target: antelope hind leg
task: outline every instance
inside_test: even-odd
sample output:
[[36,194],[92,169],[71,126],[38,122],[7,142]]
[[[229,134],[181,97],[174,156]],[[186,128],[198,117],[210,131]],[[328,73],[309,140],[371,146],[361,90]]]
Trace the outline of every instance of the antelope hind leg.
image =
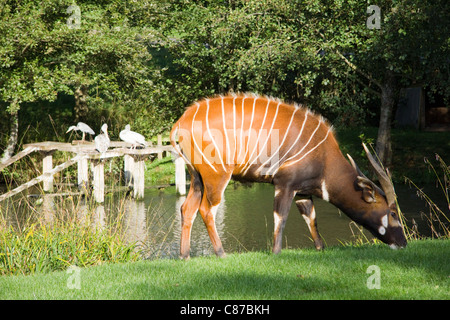
[[216,255],[221,258],[226,256],[221,240],[216,228],[215,220],[218,207],[222,199],[223,193],[231,177],[231,171],[217,177],[214,184],[208,184],[204,186],[203,196],[201,201],[199,210],[205,224],[214,249]]
[[193,170],[190,170],[191,176],[192,177],[191,184],[187,197],[181,208],[181,218],[182,226],[180,244],[180,258],[185,259],[189,259],[190,251],[190,241],[192,225],[194,221],[201,203],[202,195],[202,184],[198,173]]
[[208,199],[205,193],[201,202],[199,210],[205,224],[214,249],[215,253],[218,257],[224,257],[226,256],[222,245],[221,240],[218,234],[215,223],[215,218],[219,204],[220,202],[214,205],[211,205]]
[[324,246],[323,241],[319,234],[317,226],[316,215],[314,205],[312,199],[302,199],[295,202],[299,211],[304,219],[310,231],[315,246],[317,250],[322,250]]

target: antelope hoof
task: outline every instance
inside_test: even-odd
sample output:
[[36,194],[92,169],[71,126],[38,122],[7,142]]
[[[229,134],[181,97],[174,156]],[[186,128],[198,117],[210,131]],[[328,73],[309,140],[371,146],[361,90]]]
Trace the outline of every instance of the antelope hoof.
[[217,257],[222,258],[226,258],[226,254],[223,249],[224,248],[221,248],[215,252]]
[[179,257],[181,260],[188,260],[190,259],[190,255],[189,253],[185,254],[181,253]]
[[281,250],[281,248],[277,247],[279,248],[274,247],[272,251],[272,253],[276,255],[280,254]]
[[320,251],[324,249],[324,245],[321,239],[318,239],[314,240],[314,243],[316,250]]

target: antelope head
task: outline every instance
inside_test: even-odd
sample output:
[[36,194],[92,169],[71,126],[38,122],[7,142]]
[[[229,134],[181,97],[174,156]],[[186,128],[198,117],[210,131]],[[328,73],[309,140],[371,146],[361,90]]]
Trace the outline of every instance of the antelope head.
[[399,218],[394,187],[391,181],[388,171],[384,171],[369,151],[365,144],[363,144],[366,155],[378,178],[381,188],[379,187],[365,176],[358,167],[350,155],[347,155],[352,165],[358,174],[356,184],[362,191],[362,198],[368,204],[370,209],[364,214],[360,223],[376,237],[394,249],[405,247],[407,243],[405,235]]

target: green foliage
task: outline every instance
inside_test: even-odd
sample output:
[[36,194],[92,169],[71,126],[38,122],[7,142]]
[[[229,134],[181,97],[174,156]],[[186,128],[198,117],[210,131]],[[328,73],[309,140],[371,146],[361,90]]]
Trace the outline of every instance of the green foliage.
[[[201,96],[230,91],[254,91],[279,97],[283,99],[305,103],[324,114],[338,124],[361,124],[378,110],[380,91],[387,70],[393,70],[404,86],[415,85],[419,82],[437,87],[448,96],[448,51],[448,19],[444,18],[449,6],[443,2],[411,1],[385,2],[380,5],[382,14],[381,29],[369,29],[366,25],[368,3],[358,1],[252,1],[209,1],[205,4],[196,2],[177,2],[169,7],[173,23],[166,24],[163,32],[168,35],[165,45],[169,49],[178,72],[174,80],[183,90],[181,94],[193,100]],[[439,74],[440,84],[430,77],[431,69]],[[434,43],[424,47],[419,38]],[[427,23],[432,18],[437,25]]]
[[146,165],[146,171],[145,178],[146,182],[150,185],[158,185],[175,184],[175,166],[173,161],[171,157],[166,157],[162,159],[155,159],[150,163]]
[[[149,1],[127,1],[111,0],[96,2],[85,0],[76,1],[79,11],[79,26],[73,18],[75,13],[66,10],[75,3],[70,0],[53,0],[44,2],[1,0],[0,19],[0,110],[1,118],[20,109],[21,135],[28,126],[39,131],[52,127],[46,122],[49,113],[62,128],[54,134],[49,130],[48,137],[63,136],[63,130],[74,121],[74,101],[61,105],[58,101],[61,96],[73,95],[79,87],[87,87],[86,102],[89,111],[82,119],[93,127],[100,127],[102,122],[108,122],[115,136],[126,123],[148,137],[168,130],[187,105],[201,97],[231,91],[252,91],[306,104],[311,108],[319,111],[336,125],[345,126],[363,124],[378,114],[381,90],[387,73],[392,71],[400,86],[425,86],[433,93],[439,93],[449,99],[449,36],[448,1],[415,0],[385,1],[378,4],[381,11],[381,29],[370,29],[366,26],[368,2],[335,0],[319,1],[294,0],[178,1],[157,0]],[[56,100],[53,110],[41,106]],[[1,120],[3,130],[8,127],[7,120]],[[8,135],[2,135],[0,144],[4,144]]]
[[[133,129],[148,128],[145,133],[154,133],[161,129],[154,124],[160,124],[167,114],[158,114],[157,110],[165,110],[159,104],[159,92],[166,93],[161,81],[161,70],[152,64],[149,44],[155,40],[154,32],[143,25],[137,25],[135,13],[141,12],[147,4],[140,4],[135,2],[107,1],[96,3],[89,1],[77,1],[76,5],[79,10],[79,20],[71,20],[75,13],[67,10],[74,1],[53,0],[39,3],[32,1],[3,1],[0,17],[0,99],[3,112],[12,113],[20,109],[23,103],[33,103],[33,108],[21,113],[21,117],[29,118],[46,119],[48,115],[43,113],[36,105],[42,101],[50,102],[56,100],[59,94],[73,95],[78,88],[87,87],[86,101],[90,113],[81,119],[96,127],[101,125],[102,117],[94,119],[92,115],[107,114],[107,119],[136,123]],[[72,123],[63,118],[66,125]]]
[[109,229],[104,229],[99,226],[91,225],[90,218],[82,222],[66,218],[47,224],[40,222],[27,225],[20,230],[15,230],[12,226],[6,227],[6,223],[0,226],[0,275],[29,274],[64,270],[73,265],[84,267],[101,264],[107,262],[124,262],[137,260],[140,256],[135,250],[135,244],[127,244],[121,235]]
[[[342,122],[361,123],[366,112],[363,107],[369,100],[358,82],[349,75],[349,68],[339,60],[330,71],[330,59],[323,53],[329,48],[321,43],[320,34],[314,31],[325,26],[323,15],[318,23],[314,20],[319,17],[318,3],[286,1],[235,1],[232,5],[217,1],[208,6],[198,4],[188,3],[173,18],[178,22],[170,30],[176,40],[166,42],[181,76],[178,82],[185,88],[186,94],[192,95],[192,100],[200,96],[229,91],[254,91],[279,97],[287,100],[307,103],[311,107],[321,111],[331,118]],[[339,28],[345,22],[342,21],[333,28]],[[317,23],[312,28],[310,23]]]

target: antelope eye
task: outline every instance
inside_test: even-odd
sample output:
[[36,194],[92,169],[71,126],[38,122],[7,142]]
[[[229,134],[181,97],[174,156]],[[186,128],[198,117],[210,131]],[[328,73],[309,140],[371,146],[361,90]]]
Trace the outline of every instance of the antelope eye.
[[391,213],[390,213],[393,218],[396,218],[397,217],[396,213],[392,211]]

